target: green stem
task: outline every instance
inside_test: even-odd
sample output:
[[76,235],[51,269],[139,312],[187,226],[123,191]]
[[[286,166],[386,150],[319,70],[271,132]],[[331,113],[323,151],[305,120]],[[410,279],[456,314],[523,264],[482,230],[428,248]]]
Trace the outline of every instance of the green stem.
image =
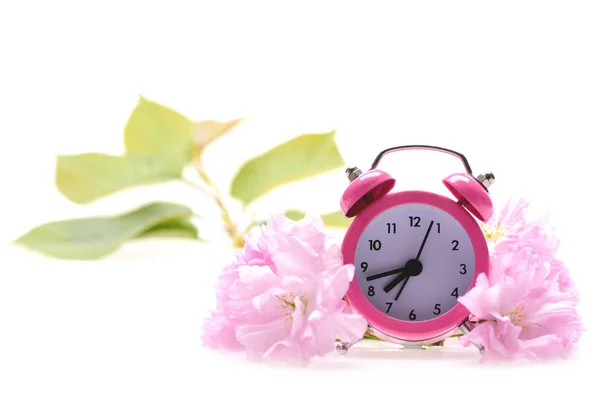
[[201,164],[198,164],[196,168],[202,181],[208,186],[213,193],[209,196],[215,201],[221,212],[221,216],[225,226],[225,228],[233,243],[234,247],[243,247],[244,243],[243,233],[240,232],[237,225],[233,220],[227,208],[224,203],[224,198],[217,186],[213,182],[203,168]]
[[212,198],[214,198],[215,194],[210,192],[204,187],[195,182],[184,177],[181,177],[180,180],[187,185],[202,192],[208,196]]

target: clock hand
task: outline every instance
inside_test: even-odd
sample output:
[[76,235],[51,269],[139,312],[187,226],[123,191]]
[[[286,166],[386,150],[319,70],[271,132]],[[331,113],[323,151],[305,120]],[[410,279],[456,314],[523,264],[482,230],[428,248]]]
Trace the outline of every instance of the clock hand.
[[401,275],[394,279],[394,280],[384,287],[384,291],[387,293],[400,283],[405,277],[416,276],[421,273],[423,268],[422,264],[419,260],[420,257],[433,225],[434,221],[432,220],[428,228],[415,259],[412,259],[407,262],[405,266],[406,270]]
[[397,277],[392,281],[384,287],[384,292],[388,293],[389,292],[403,280],[408,277],[411,276],[407,273],[409,272],[404,271]]
[[400,289],[398,293],[395,298],[397,301],[400,296],[410,277],[409,275],[405,280]]
[[416,257],[416,260],[419,260],[421,254],[424,248],[425,244],[427,240],[431,230],[434,223],[434,222],[432,219],[428,228],[425,236],[420,247]]
[[392,270],[373,275],[370,276],[366,278],[366,281],[370,281],[373,280],[392,275],[399,273],[403,271],[405,267],[401,267],[403,268],[399,268]]

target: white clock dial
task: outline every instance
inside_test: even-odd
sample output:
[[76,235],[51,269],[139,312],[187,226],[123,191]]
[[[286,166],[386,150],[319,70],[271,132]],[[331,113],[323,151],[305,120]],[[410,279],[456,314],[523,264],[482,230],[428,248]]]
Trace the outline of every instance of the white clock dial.
[[419,203],[410,203],[396,206],[386,210],[373,219],[363,231],[356,246],[355,257],[356,274],[361,290],[370,302],[382,312],[394,318],[405,321],[425,321],[441,316],[456,306],[458,297],[464,295],[472,283],[475,266],[475,258],[473,245],[467,233],[460,223],[449,214],[439,208]]

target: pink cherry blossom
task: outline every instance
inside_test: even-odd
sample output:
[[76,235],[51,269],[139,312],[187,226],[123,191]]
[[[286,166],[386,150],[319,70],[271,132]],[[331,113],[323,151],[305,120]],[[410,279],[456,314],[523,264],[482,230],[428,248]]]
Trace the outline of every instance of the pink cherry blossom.
[[505,235],[509,235],[513,234],[518,236],[524,228],[525,218],[525,210],[529,207],[529,203],[523,199],[516,200],[510,199],[499,212],[495,212],[491,219],[483,226],[483,228],[487,238],[492,241],[495,241]]
[[261,234],[256,242],[247,238],[246,247],[242,253],[237,255],[235,263],[225,268],[217,283],[217,310],[205,321],[204,344],[209,347],[230,350],[244,350],[252,359],[270,359],[298,363],[305,363],[315,356],[323,356],[335,349],[335,339],[353,342],[362,338],[367,328],[366,322],[361,316],[344,309],[342,300],[354,275],[354,265],[343,265],[340,247],[331,241],[324,231],[323,221],[318,217],[308,216],[296,223],[280,215],[274,215],[261,230]]
[[[578,293],[568,271],[563,262],[556,257],[559,241],[556,237],[547,227],[547,219],[533,219],[528,214],[530,206],[528,201],[521,199],[516,200],[510,199],[504,206],[499,213],[495,214],[489,222],[482,227],[487,238],[492,258],[500,258],[510,256],[521,251],[533,252],[533,260],[538,263],[543,263],[548,270],[548,279],[557,279],[560,293],[576,301],[578,297]],[[491,274],[498,274],[502,272],[492,267]],[[495,265],[511,265],[508,263],[496,262]]]
[[245,246],[243,250],[236,253],[237,263],[239,265],[267,265],[274,268],[271,259],[271,254],[262,241],[256,241],[249,235],[245,235]]
[[529,207],[529,202],[523,199],[510,199],[499,212],[494,214],[488,222],[482,226],[485,235],[487,239],[491,252],[504,252],[515,251],[520,247],[530,247],[543,257],[549,258],[554,256],[558,248],[559,242],[557,238],[552,233],[548,231],[546,221],[542,219],[533,219],[528,215]]
[[213,311],[210,318],[206,319],[204,323],[204,344],[206,347],[225,350],[243,350],[243,346],[238,342],[235,336],[235,330],[233,321],[225,313],[218,311]]
[[475,342],[485,347],[482,360],[499,359],[512,359],[522,357],[533,359],[548,359],[567,356],[579,339],[582,329],[581,320],[576,310],[578,299],[568,290],[561,286],[561,273],[556,273],[561,267],[557,267],[552,260],[545,260],[532,247],[519,247],[515,252],[495,254],[491,258],[489,279],[484,273],[477,277],[476,286],[458,300],[479,320],[478,325],[462,339],[464,346]]

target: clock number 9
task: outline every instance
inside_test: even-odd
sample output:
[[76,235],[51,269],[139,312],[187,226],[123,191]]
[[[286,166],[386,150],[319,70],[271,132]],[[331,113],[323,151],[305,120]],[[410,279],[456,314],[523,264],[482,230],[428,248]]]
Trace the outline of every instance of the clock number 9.
[[366,262],[362,262],[361,265],[362,271],[365,272],[366,272],[366,271],[368,267],[368,263]]

